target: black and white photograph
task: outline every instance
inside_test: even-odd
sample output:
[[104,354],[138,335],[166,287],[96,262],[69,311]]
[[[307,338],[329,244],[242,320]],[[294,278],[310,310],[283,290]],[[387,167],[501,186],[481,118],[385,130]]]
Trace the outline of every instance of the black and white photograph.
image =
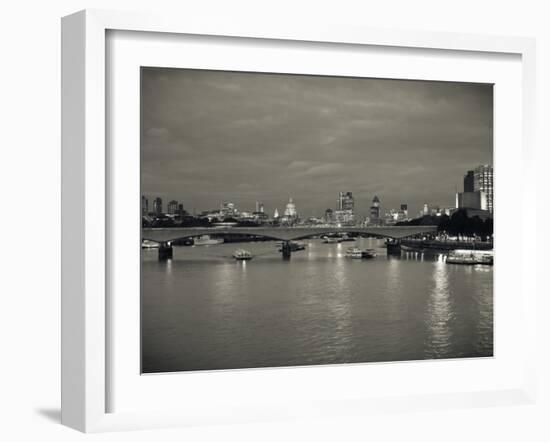
[[493,357],[493,225],[495,213],[493,179],[493,84],[479,83],[142,67],[140,92],[141,208],[141,370],[143,374],[212,370],[244,369]]

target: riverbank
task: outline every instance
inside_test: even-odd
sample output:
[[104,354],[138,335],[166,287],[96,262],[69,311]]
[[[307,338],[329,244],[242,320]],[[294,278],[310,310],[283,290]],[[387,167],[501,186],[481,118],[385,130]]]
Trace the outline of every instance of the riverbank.
[[402,240],[400,244],[402,249],[407,248],[418,250],[448,251],[460,249],[465,250],[493,250],[493,242],[473,241],[451,241],[429,240],[423,240],[409,239],[407,240]]

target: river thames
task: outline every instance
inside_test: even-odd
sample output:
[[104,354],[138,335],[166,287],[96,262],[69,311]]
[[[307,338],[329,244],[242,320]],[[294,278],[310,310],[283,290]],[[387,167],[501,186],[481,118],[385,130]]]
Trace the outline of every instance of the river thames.
[[[173,260],[158,261],[156,249],[142,250],[142,373],[262,367],[292,366],[473,357],[489,357],[493,355],[493,267],[480,265],[470,266],[446,264],[443,255],[404,251],[400,256],[387,256],[382,239],[365,238],[352,242],[325,245],[319,240],[308,240],[306,250],[292,253],[290,261],[283,260],[273,241],[209,246],[175,247]],[[376,248],[378,256],[370,261],[345,258],[345,249],[355,245],[361,248]],[[237,248],[244,248],[254,255],[254,260],[237,262],[230,257]]]

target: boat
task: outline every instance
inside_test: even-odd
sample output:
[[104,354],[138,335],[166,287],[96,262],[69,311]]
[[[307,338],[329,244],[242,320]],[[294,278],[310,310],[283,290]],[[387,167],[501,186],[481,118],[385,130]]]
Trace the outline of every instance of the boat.
[[489,265],[493,265],[493,251],[480,251],[472,250],[459,249],[449,252],[445,263],[452,264],[457,264],[474,265],[478,264]]
[[346,252],[345,256],[349,258],[360,259],[364,258],[363,257],[363,251],[360,249],[356,247],[351,247],[347,249]]
[[375,249],[368,249],[362,250],[356,247],[352,247],[347,249],[345,256],[349,258],[356,259],[371,259],[377,256]]
[[362,258],[365,259],[371,259],[376,257],[377,255],[375,249],[366,249],[362,251]]
[[325,236],[323,239],[323,243],[328,244],[333,244],[342,242],[342,239],[339,237],[329,237]]
[[[301,242],[289,241],[291,253],[292,252],[303,250],[305,250],[306,246],[307,245]],[[279,252],[282,252],[282,248],[283,242],[279,242],[281,243],[278,243],[279,248],[278,249]]]
[[480,264],[489,265],[493,265],[494,257],[494,253],[492,250],[488,251],[487,250],[481,251],[483,250],[477,250],[479,251],[474,251],[474,254],[477,260],[477,263]]
[[493,265],[494,259],[492,252],[491,254],[480,254],[478,258],[479,262],[479,264],[492,265]]
[[144,249],[152,249],[159,248],[159,243],[149,240],[145,239],[142,242],[142,246],[140,246]]
[[247,261],[245,260],[250,260],[253,258],[252,254],[248,251],[241,249],[239,249],[234,252],[233,256],[236,260]]
[[194,239],[194,244],[195,246],[214,245],[221,244],[224,242],[223,238],[212,238],[208,235],[203,235],[199,237]]

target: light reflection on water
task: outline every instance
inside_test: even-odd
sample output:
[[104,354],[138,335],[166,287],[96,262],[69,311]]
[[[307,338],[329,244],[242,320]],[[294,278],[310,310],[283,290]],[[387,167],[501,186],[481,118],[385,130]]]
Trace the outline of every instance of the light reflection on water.
[[[362,248],[377,248],[378,257],[372,260],[354,260],[345,257],[345,250],[355,243],[325,244],[318,240],[310,240],[305,251],[293,253],[290,261],[283,261],[273,242],[230,244],[208,247],[175,247],[173,260],[159,264],[155,250],[143,251],[142,272],[143,368],[148,372],[384,361],[461,357],[491,356],[493,351],[492,267],[451,265],[445,263],[443,255],[428,255],[417,252],[407,252],[397,257],[386,255],[382,240],[362,239],[356,245]],[[231,258],[232,251],[241,247],[253,252],[254,260],[237,262]]]
[[430,296],[427,311],[427,321],[428,338],[426,341],[425,352],[427,358],[447,357],[451,348],[451,330],[450,323],[452,316],[448,275],[448,266],[439,255],[433,263],[433,285],[430,292]]

